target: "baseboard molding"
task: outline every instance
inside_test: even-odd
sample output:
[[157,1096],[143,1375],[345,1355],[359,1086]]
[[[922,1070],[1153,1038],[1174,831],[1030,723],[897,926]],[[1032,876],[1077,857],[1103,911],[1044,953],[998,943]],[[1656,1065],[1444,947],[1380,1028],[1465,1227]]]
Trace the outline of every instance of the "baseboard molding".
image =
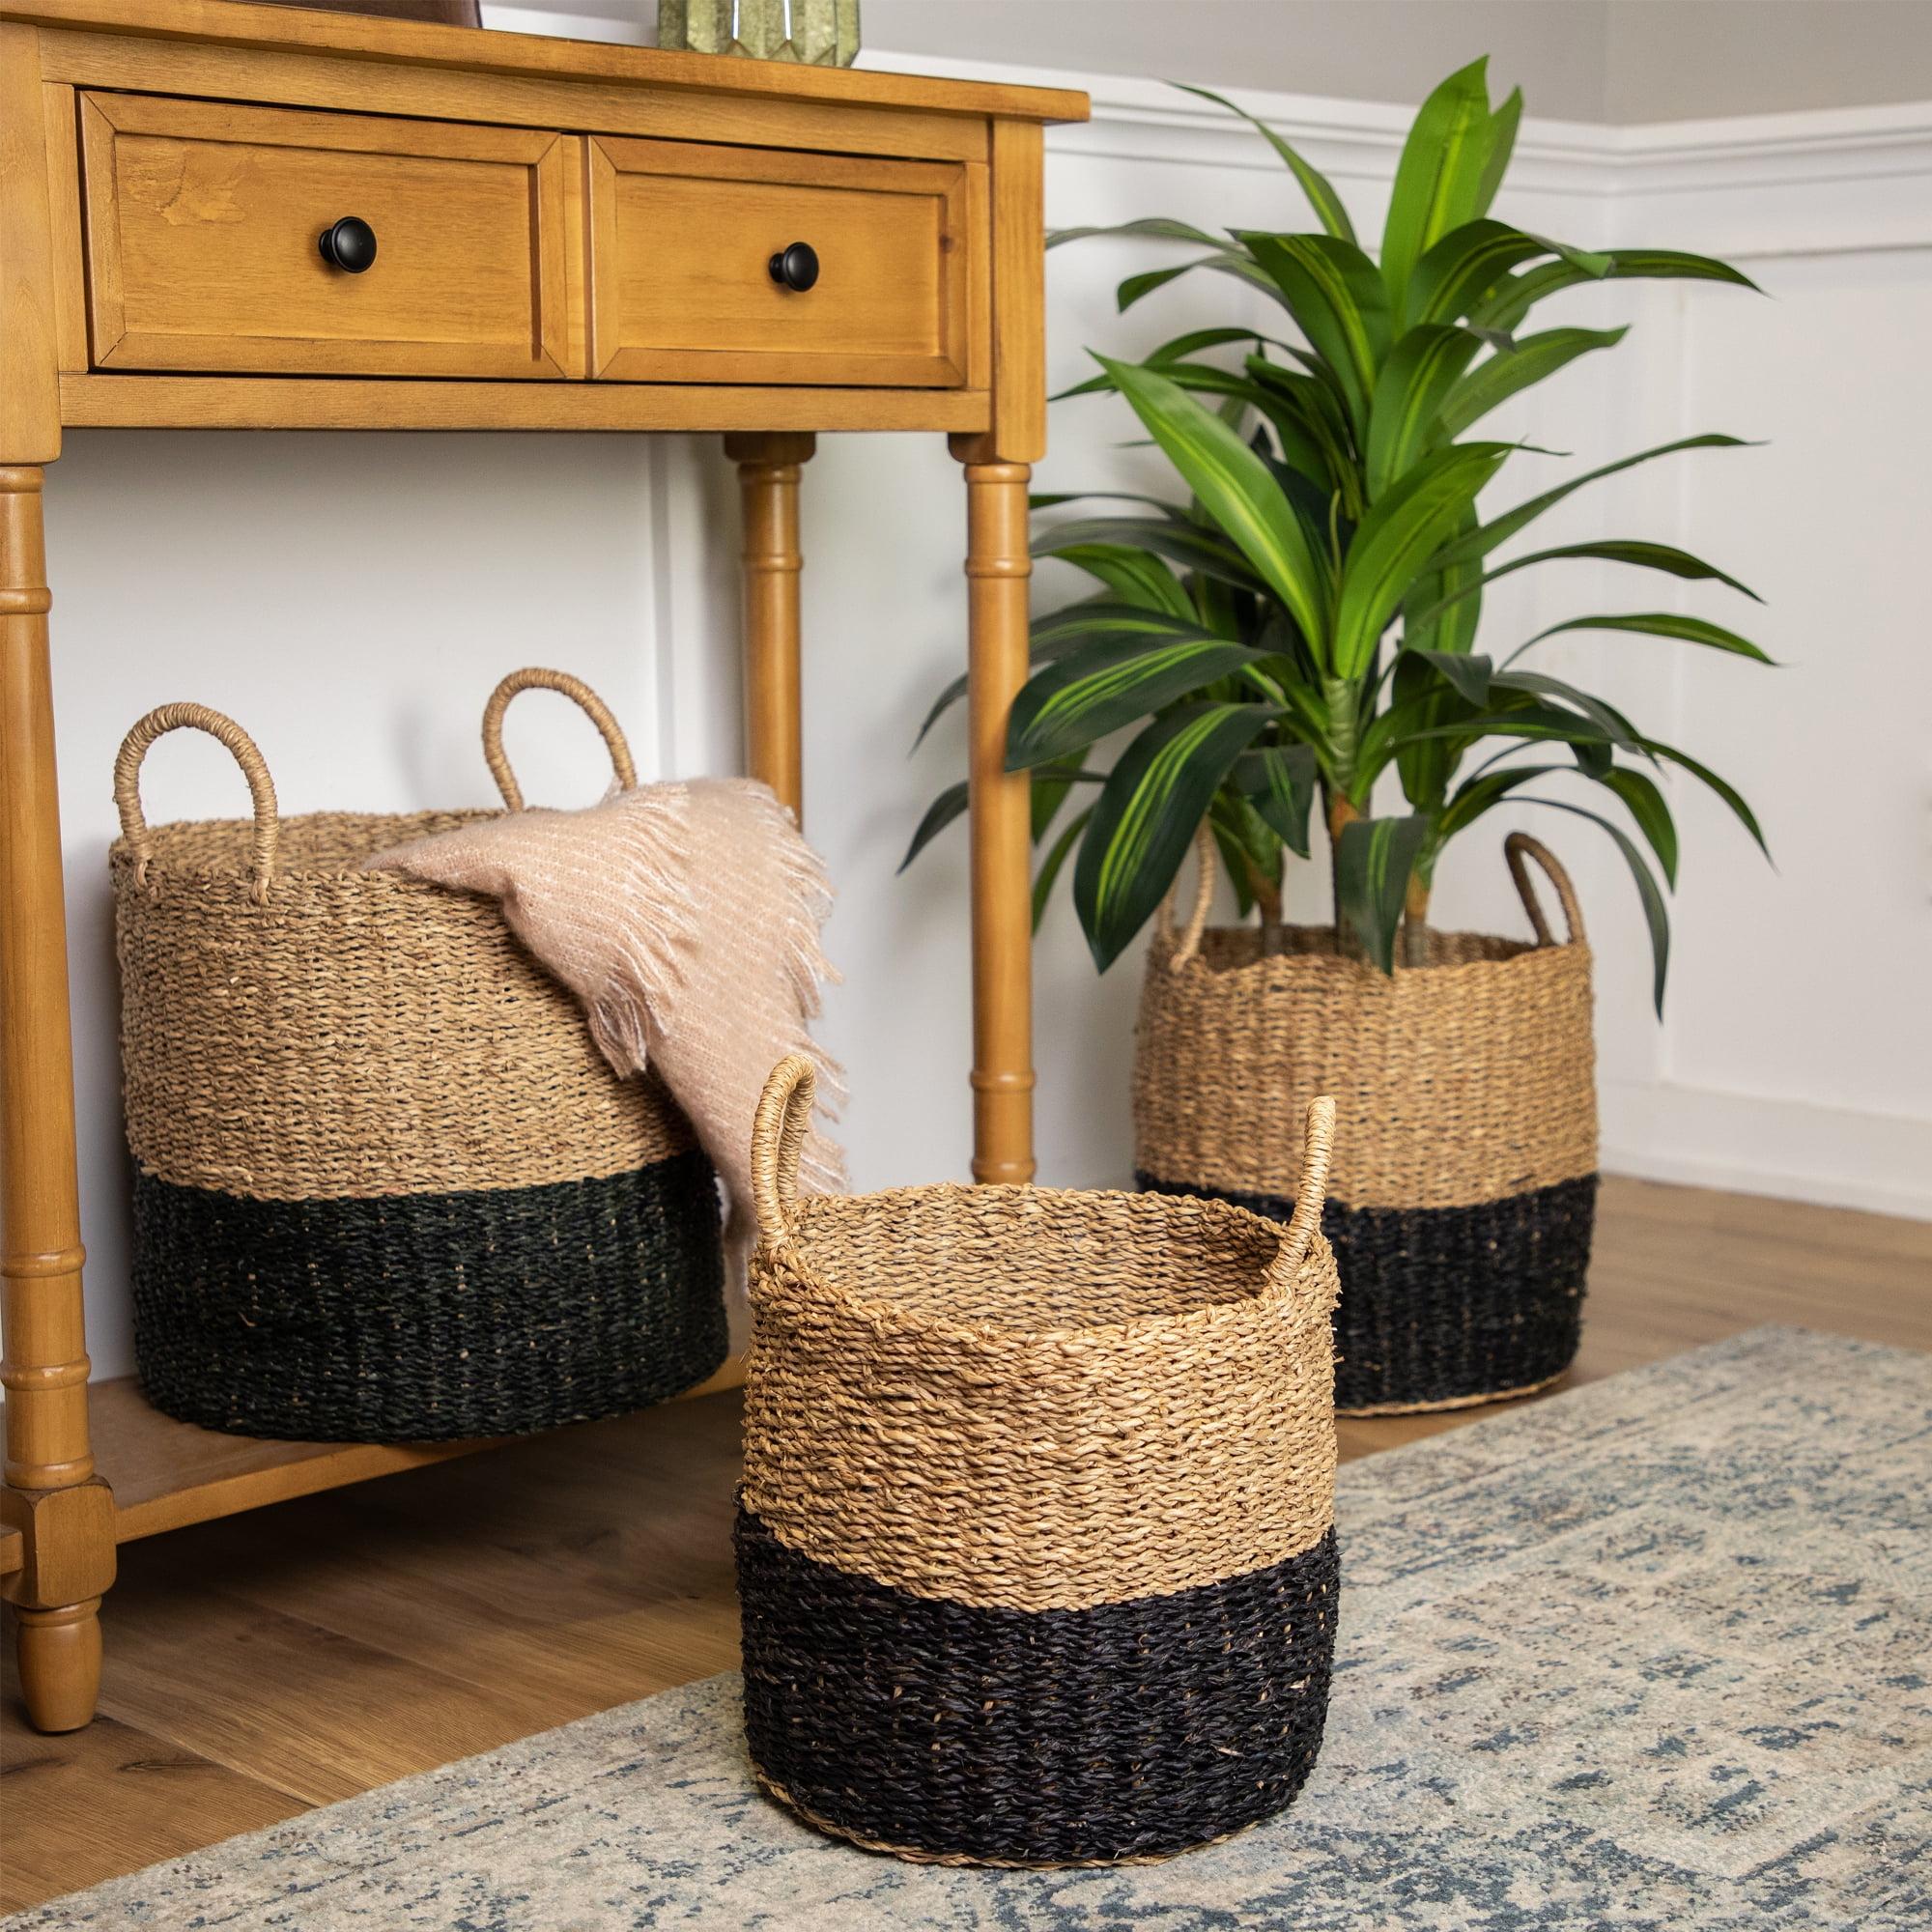
[[1839,1109],[1797,1101],[1688,1088],[1668,1083],[1605,1082],[1601,1092],[1603,1170],[1641,1178],[1932,1220],[1932,1121]]

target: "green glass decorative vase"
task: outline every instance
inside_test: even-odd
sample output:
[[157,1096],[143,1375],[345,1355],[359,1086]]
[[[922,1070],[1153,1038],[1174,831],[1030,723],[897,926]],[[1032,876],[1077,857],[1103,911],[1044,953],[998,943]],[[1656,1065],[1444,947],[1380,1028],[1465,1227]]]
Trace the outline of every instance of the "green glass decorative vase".
[[830,66],[852,66],[860,49],[859,0],[660,0],[659,43],[660,47]]

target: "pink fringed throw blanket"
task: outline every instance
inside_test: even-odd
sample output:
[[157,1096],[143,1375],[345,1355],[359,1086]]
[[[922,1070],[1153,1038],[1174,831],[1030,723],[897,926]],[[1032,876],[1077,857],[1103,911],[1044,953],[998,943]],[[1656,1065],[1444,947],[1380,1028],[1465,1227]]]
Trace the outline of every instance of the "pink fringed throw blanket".
[[[524,810],[423,838],[375,856],[367,865],[497,897],[511,929],[582,1003],[595,1042],[621,1075],[653,1068],[681,1105],[726,1187],[733,1241],[747,1247],[753,1231],[748,1154],[754,1112],[771,1066],[792,1051],[812,1057],[833,1114],[842,1094],[840,1071],[810,1040],[805,1023],[819,1011],[819,984],[837,978],[822,955],[819,930],[833,899],[822,865],[770,787],[747,779],[639,784],[583,810]],[[814,1126],[801,1163],[802,1188],[836,1192],[845,1184],[840,1151]]]

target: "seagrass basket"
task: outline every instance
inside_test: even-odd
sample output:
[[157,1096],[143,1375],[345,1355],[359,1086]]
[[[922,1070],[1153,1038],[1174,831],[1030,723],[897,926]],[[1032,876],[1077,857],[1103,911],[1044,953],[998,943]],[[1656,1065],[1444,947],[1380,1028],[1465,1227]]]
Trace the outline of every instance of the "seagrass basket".
[[[1332,928],[1288,928],[1285,952],[1264,958],[1256,928],[1206,926],[1212,887],[1212,840],[1202,839],[1203,878],[1191,920],[1179,937],[1164,908],[1148,962],[1137,1033],[1134,1096],[1137,1180],[1144,1189],[1230,1200],[1285,1221],[1297,1212],[1294,1126],[1311,1094],[1336,1095],[1339,1150],[1321,1218],[1342,1274],[1335,1338],[1337,1406],[1354,1415],[1452,1407],[1531,1392],[1561,1377],[1576,1355],[1593,1224],[1598,1160],[1590,957],[1572,883],[1555,858],[1535,839],[1515,832],[1504,854],[1534,932],[1533,943],[1431,929],[1427,965],[1384,974],[1337,954]],[[1533,859],[1553,884],[1567,925],[1557,944],[1525,869]]]
[[796,1164],[813,1092],[810,1063],[795,1056],[775,1068],[756,1119],[752,1161],[758,1223],[737,1545],[748,1744],[763,1786],[817,1828],[871,1848],[932,1862],[1056,1866],[1157,1858],[1230,1834],[1288,1805],[1312,1768],[1325,1717],[1337,1593],[1330,1324],[1336,1271],[1318,1225],[1334,1111],[1325,1099],[1310,1106],[1300,1212],[1287,1229],[1225,1204],[1128,1194],[946,1185],[799,1201]]
[[[311,814],[282,820],[261,753],[232,720],[197,704],[152,711],[128,732],[114,768],[122,836],[112,848],[127,1132],[135,1166],[133,1292],[137,1362],[149,1399],[169,1414],[212,1428],[304,1440],[430,1440],[510,1435],[633,1409],[700,1382],[726,1350],[719,1208],[712,1169],[680,1112],[654,1082],[618,1079],[593,1044],[577,1002],[511,936],[494,900],[360,867],[377,851],[487,813]],[[252,819],[147,825],[138,793],[139,767],[156,739],[180,727],[209,731],[236,756],[253,795]],[[485,754],[512,810],[522,803],[500,745],[503,709],[515,692],[537,685],[573,696],[603,731],[621,783],[636,782],[622,732],[594,694],[562,673],[526,670],[503,680],[485,710]]]

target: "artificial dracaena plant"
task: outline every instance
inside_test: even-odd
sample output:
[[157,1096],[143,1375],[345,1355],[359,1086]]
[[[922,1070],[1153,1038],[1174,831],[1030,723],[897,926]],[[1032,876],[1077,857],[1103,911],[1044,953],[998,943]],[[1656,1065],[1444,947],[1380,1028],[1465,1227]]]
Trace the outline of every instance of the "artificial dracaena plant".
[[[1744,636],[1701,618],[1646,609],[1569,617],[1497,656],[1475,649],[1486,584],[1554,560],[1589,558],[1747,590],[1721,571],[1670,545],[1623,539],[1508,549],[1531,523],[1585,486],[1654,458],[1741,444],[1731,436],[1698,435],[1622,458],[1491,514],[1475,506],[1520,445],[1461,438],[1505,401],[1620,340],[1624,330],[1531,325],[1539,304],[1568,289],[1632,277],[1685,277],[1753,286],[1724,263],[1665,249],[1581,250],[1490,217],[1521,113],[1519,94],[1492,110],[1481,61],[1448,78],[1420,108],[1400,158],[1378,263],[1363,248],[1335,188],[1273,130],[1255,120],[1313,206],[1321,233],[1208,232],[1169,219],[1059,233],[1053,242],[1122,233],[1188,244],[1201,252],[1120,284],[1122,309],[1197,268],[1230,274],[1278,302],[1298,341],[1235,326],[1192,330],[1133,364],[1095,355],[1101,372],[1067,394],[1114,391],[1126,400],[1187,491],[1185,502],[1102,492],[1033,499],[1038,512],[1079,501],[1105,506],[1041,527],[1033,549],[1084,569],[1101,589],[1033,624],[1033,673],[1009,715],[1009,768],[1033,772],[1036,919],[1073,848],[1075,906],[1102,971],[1123,951],[1168,890],[1201,821],[1209,823],[1245,912],[1260,906],[1266,948],[1278,943],[1285,855],[1308,856],[1311,808],[1319,795],[1330,836],[1339,943],[1385,969],[1423,961],[1431,882],[1445,843],[1506,799],[1543,804],[1593,820],[1613,839],[1634,874],[1649,924],[1661,1005],[1669,939],[1662,886],[1675,885],[1678,835],[1657,774],[1673,765],[1713,789],[1763,845],[1750,809],[1728,783],[1683,751],[1649,736],[1607,702],[1523,662],[1545,639],[1579,632],[1634,633],[1770,661]],[[966,807],[963,783],[934,802],[907,858]],[[1579,780],[1619,816],[1547,792],[1563,779]],[[1393,766],[1406,810],[1377,810],[1376,783]],[[1097,744],[1138,725],[1105,771],[1092,770]],[[965,692],[963,677],[939,697],[925,728]]]

